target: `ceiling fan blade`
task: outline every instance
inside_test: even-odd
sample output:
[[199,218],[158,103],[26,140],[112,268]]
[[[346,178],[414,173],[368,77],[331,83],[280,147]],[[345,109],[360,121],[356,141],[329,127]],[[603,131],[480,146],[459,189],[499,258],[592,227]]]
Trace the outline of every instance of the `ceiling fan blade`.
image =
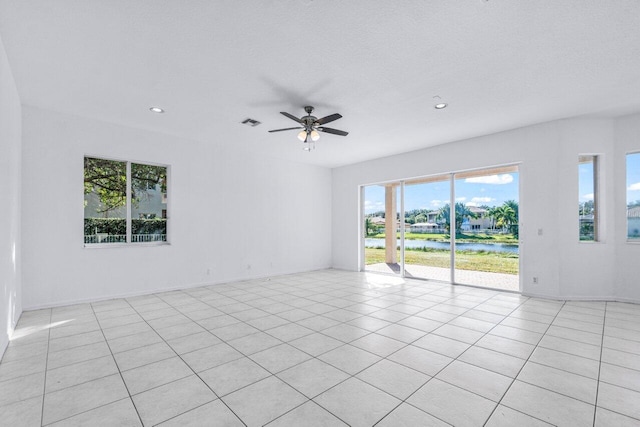
[[304,124],[304,122],[300,119],[296,117],[289,113],[285,112],[279,112],[283,115],[301,124]]
[[336,113],[316,120],[315,124],[322,125],[336,120],[342,118],[342,116],[340,114]]
[[331,128],[323,127],[318,127],[317,130],[319,131],[342,136],[347,136],[348,134],[348,132]]
[[275,132],[286,131],[290,130],[303,129],[303,127],[294,127],[290,128],[286,128],[273,130],[269,130],[268,132]]

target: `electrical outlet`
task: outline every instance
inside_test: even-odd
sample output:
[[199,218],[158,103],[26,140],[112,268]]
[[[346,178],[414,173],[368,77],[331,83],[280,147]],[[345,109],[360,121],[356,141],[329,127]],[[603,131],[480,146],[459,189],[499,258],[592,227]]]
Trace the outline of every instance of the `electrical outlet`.
[[533,284],[538,284],[538,277],[534,276],[533,279]]

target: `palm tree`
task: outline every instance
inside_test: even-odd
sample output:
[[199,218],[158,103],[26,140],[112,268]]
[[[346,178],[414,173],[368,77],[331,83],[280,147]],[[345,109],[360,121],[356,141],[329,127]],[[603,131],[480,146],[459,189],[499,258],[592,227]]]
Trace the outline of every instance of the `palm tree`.
[[[455,204],[455,214],[456,232],[460,232],[462,224],[465,218],[475,218],[478,216],[473,212],[467,206],[459,202]],[[451,205],[447,204],[441,208],[438,214],[436,219],[439,221],[444,222],[446,231],[450,232],[450,206]]]
[[495,208],[494,216],[496,220],[496,224],[500,227],[505,231],[511,228],[512,225],[517,224],[517,215],[515,210],[510,206],[505,203],[501,206]]

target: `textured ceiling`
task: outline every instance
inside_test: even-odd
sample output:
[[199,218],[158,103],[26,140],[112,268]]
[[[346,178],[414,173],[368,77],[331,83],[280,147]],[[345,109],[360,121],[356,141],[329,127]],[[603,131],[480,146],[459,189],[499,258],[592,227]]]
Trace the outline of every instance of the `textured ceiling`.
[[[142,0],[0,0],[0,33],[24,104],[177,135],[214,144],[240,146],[258,153],[332,167],[541,122],[580,115],[610,116],[640,111],[640,0],[547,0],[525,1],[501,0],[423,0],[391,1],[287,0],[241,1],[232,0],[182,1]],[[347,138],[324,134],[311,154],[303,151],[294,131],[270,134],[266,130],[296,125],[277,112],[287,111],[301,117],[306,104],[315,105],[318,118],[339,111],[344,117],[328,126],[349,131]],[[435,94],[450,105],[443,111],[433,109]],[[263,123],[253,128],[239,124],[248,116]],[[165,114],[152,114],[147,108],[157,105],[167,110]]]

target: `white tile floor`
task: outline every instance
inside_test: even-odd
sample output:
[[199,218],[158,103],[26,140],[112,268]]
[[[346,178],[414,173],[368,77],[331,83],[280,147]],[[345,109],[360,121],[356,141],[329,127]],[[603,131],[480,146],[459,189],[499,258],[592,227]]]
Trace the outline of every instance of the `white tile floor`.
[[0,425],[5,426],[133,426],[137,425],[296,426],[547,426],[640,426],[640,305],[612,302],[557,302],[468,287],[453,287],[443,283],[406,280],[378,275],[328,270],[35,311],[24,312],[0,366]]

